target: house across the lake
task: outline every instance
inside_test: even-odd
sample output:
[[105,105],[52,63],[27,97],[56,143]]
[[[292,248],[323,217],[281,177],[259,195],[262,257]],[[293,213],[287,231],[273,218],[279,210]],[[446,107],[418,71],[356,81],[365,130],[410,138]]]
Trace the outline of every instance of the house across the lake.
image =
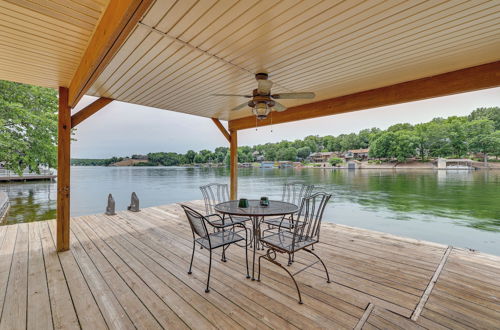
[[366,149],[357,149],[349,150],[344,154],[344,158],[347,159],[367,159],[369,155],[369,150],[368,148]]
[[340,156],[335,152],[314,152],[316,153],[312,153],[309,157],[310,161],[316,163],[326,163],[331,158]]

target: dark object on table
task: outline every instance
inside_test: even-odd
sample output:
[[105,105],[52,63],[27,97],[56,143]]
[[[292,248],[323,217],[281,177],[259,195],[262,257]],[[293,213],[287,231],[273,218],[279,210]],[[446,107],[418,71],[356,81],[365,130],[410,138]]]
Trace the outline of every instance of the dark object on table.
[[261,259],[263,258],[282,268],[289,274],[293,281],[297,290],[300,304],[302,304],[301,293],[294,277],[287,268],[280,264],[276,259],[278,253],[283,253],[288,254],[289,258],[298,251],[303,250],[313,255],[320,261],[324,268],[326,273],[327,283],[331,283],[326,266],[319,256],[307,248],[319,242],[319,237],[321,222],[325,207],[332,195],[319,192],[303,199],[300,209],[298,213],[297,221],[292,231],[278,231],[262,237],[260,241],[264,246],[268,248],[266,254],[259,257],[259,264],[258,281],[260,281],[261,269]]
[[115,210],[115,201],[112,195],[113,194],[109,194],[108,196],[108,200],[105,214],[108,215],[116,215]]
[[[225,253],[230,244],[245,240],[246,273],[246,277],[249,278],[248,255],[247,244],[248,246],[248,235],[245,226],[239,222],[235,224],[228,222],[222,225],[217,225],[206,217],[185,205],[181,205],[185,212],[188,220],[190,224],[193,236],[193,247],[191,260],[188,274],[192,274],[192,267],[196,244],[197,243],[204,248],[209,249],[209,266],[207,284],[205,292],[209,293],[209,284],[211,272],[212,256],[212,250],[221,247]],[[243,228],[245,233],[245,238],[235,232],[234,227],[236,227],[239,226]],[[219,229],[220,231],[209,233],[207,228],[207,224],[211,227]],[[217,214],[212,215],[219,218],[223,219]]]
[[260,201],[260,205],[263,206],[269,206],[269,201],[268,197],[261,197]]
[[238,207],[243,208],[248,208],[249,206],[249,204],[248,199],[242,198],[239,200]]
[[139,204],[139,200],[135,192],[133,192],[131,196],[131,203],[128,207],[127,209],[130,211],[134,212],[138,212],[140,211]]

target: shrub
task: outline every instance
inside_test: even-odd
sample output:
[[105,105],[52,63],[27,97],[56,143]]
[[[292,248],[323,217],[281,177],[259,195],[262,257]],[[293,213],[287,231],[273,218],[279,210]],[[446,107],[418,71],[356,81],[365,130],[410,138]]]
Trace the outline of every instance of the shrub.
[[344,162],[343,161],[341,158],[337,158],[333,157],[335,158],[331,158],[327,161],[329,162],[331,166],[336,166]]

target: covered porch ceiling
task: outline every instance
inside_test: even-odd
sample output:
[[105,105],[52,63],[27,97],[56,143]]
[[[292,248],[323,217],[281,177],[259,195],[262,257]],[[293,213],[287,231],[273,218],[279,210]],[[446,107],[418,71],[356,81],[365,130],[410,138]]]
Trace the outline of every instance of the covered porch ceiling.
[[[72,85],[84,69],[97,73],[92,77],[81,77],[85,85],[80,91],[85,94],[205,117],[232,120],[250,116],[250,108],[230,112],[231,108],[244,102],[244,98],[210,96],[214,93],[249,94],[256,85],[254,73],[267,71],[275,84],[272,92],[313,91],[318,96],[313,100],[282,100],[288,108],[303,104],[321,101],[489,63],[500,61],[500,2],[487,0],[417,1],[385,0],[353,1],[285,0],[281,1],[233,0],[193,0],[121,1],[136,9],[121,12],[118,5],[108,5],[109,0],[64,1],[56,0],[0,0],[0,79],[9,80],[56,88],[60,86],[70,87],[70,106],[82,96],[72,94]],[[99,36],[99,25],[108,24],[105,12],[129,16],[112,28],[123,33],[110,45],[104,44],[102,55],[94,44],[108,37],[106,30]],[[489,67],[491,79],[483,85],[471,86],[470,90],[499,86],[499,64]],[[106,62],[99,62],[99,57],[107,56]],[[247,128],[242,121],[238,129]]]

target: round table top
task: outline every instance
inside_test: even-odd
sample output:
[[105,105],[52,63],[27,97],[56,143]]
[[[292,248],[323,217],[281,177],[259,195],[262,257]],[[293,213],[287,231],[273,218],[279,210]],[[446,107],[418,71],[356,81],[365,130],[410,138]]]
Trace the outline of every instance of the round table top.
[[239,201],[237,200],[230,200],[232,201],[223,202],[218,204],[214,207],[216,211],[224,214],[242,216],[272,216],[292,214],[298,212],[299,208],[297,205],[291,203],[279,201],[271,200],[269,202],[269,206],[260,206],[260,200],[248,200],[249,204],[249,207],[243,208],[238,207]]

